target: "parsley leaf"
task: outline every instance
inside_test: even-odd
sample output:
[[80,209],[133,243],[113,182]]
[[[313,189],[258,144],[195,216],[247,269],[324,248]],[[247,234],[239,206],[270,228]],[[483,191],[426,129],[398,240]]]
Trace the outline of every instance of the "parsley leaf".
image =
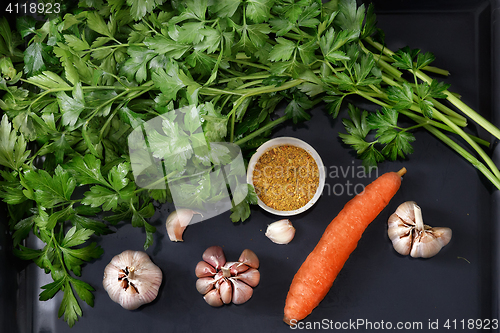
[[40,205],[46,208],[50,208],[59,203],[70,201],[73,192],[76,186],[76,181],[69,173],[60,166],[57,166],[53,178],[46,170],[39,170],[37,171],[29,170],[24,173],[24,178],[27,184],[33,189],[34,189],[35,199]]
[[157,52],[153,50],[144,47],[138,46],[131,46],[127,49],[127,53],[131,56],[125,62],[119,71],[124,75],[130,80],[136,79],[138,83],[140,83],[148,79],[148,75],[147,66],[148,62],[156,56]]
[[66,169],[71,172],[73,176],[79,184],[84,185],[92,184],[96,183],[100,184],[104,186],[110,186],[106,180],[101,173],[101,162],[93,154],[87,154],[83,157],[79,156],[74,157],[66,166]]
[[410,108],[413,104],[413,89],[409,83],[405,82],[400,86],[392,86],[388,87],[387,92],[389,99],[396,102],[394,106],[395,109],[406,109]]
[[349,103],[348,115],[349,113],[349,119],[343,119],[343,123],[348,134],[339,132],[339,136],[345,144],[352,146],[363,161],[363,165],[367,168],[378,165],[376,164],[384,160],[384,156],[375,146],[376,141],[370,142],[366,140],[367,136],[370,132],[370,128],[367,121],[368,115],[367,111],[361,111],[356,107]]
[[13,130],[7,116],[3,114],[0,124],[0,164],[17,171],[24,163],[30,154],[30,150],[27,150],[27,143],[22,134],[17,134],[15,130]]
[[280,37],[279,36],[276,40],[277,44],[274,46],[269,55],[269,60],[274,61],[286,61],[290,59],[294,53],[296,49],[296,44],[293,42],[287,39]]
[[230,217],[233,222],[244,221],[250,217],[251,210],[250,209],[250,205],[254,205],[257,204],[258,198],[253,187],[248,183],[248,191],[245,199],[238,204],[233,206],[231,209],[231,213]]
[[163,4],[164,0],[127,0],[127,4],[132,7],[130,9],[130,14],[133,19],[135,20],[139,20],[143,18],[146,14],[150,13],[156,8],[160,5]]
[[385,145],[381,151],[389,160],[394,160],[399,156],[403,158],[408,154],[412,154],[413,150],[411,144],[415,139],[413,134],[399,127],[397,123],[398,119],[398,113],[395,109],[387,108],[383,108],[382,111],[378,111],[374,114],[370,115],[369,120],[368,120],[370,128],[376,129],[376,137],[379,143]]
[[24,70],[28,77],[35,75],[41,72],[46,69],[46,66],[43,57],[43,47],[41,42],[33,42],[25,51],[24,60],[25,64],[24,66]]
[[57,94],[57,99],[61,110],[62,116],[62,121],[64,125],[74,126],[80,118],[80,114],[84,111],[86,107],[81,84],[80,82],[74,87],[71,98],[66,93],[62,91]]
[[299,92],[293,93],[293,99],[290,101],[285,109],[285,113],[289,118],[293,120],[294,124],[304,120],[310,120],[311,115],[305,111],[312,108],[313,104],[311,100],[303,93]]
[[137,210],[132,204],[130,207],[133,213],[132,218],[132,226],[137,227],[144,227],[146,234],[146,240],[144,246],[145,250],[153,244],[153,235],[157,229],[155,227],[148,223],[145,219],[153,216],[155,211],[154,207],[151,203],[142,208],[143,209]]
[[152,79],[155,84],[155,86],[159,88],[167,99],[175,99],[177,92],[185,86],[185,85],[179,76],[179,70],[178,66],[176,62],[171,61],[168,64],[166,69],[161,68],[156,71],[152,73]]
[[211,12],[217,16],[222,18],[227,17],[232,17],[235,13],[239,6],[241,2],[241,0],[217,0],[219,1],[214,1],[210,7]]
[[246,11],[246,16],[256,23],[261,23],[265,21],[272,16],[271,15],[270,11],[273,4],[276,0],[247,0]]

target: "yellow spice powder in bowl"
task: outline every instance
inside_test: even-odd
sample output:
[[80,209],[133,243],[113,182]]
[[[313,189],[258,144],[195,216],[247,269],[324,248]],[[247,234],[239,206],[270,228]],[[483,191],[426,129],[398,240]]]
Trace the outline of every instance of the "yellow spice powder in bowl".
[[260,207],[269,212],[281,216],[292,216],[303,212],[310,208],[320,198],[325,182],[325,170],[319,154],[308,144],[300,139],[289,137],[280,137],[268,141],[259,147],[250,160],[247,171],[247,182],[253,185],[258,196],[258,203]]

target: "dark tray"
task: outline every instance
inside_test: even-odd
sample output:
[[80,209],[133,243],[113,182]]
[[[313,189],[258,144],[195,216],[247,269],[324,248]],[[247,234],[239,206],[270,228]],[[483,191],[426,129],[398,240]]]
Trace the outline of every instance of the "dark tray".
[[[367,184],[386,171],[395,171],[404,166],[408,169],[402,187],[387,207],[369,227],[324,300],[303,323],[321,329],[335,330],[337,325],[366,322],[359,331],[379,331],[388,325],[421,323],[423,332],[429,331],[429,323],[438,321],[440,332],[449,331],[443,326],[448,319],[451,331],[479,331],[468,326],[470,320],[499,319],[498,257],[499,192],[471,165],[427,132],[416,131],[415,152],[405,161],[385,162],[370,177],[358,178],[361,162],[338,139],[337,133],[344,130],[340,119],[333,120],[320,108],[316,108],[311,120],[299,126],[282,126],[273,136],[295,136],[311,144],[321,156],[328,171],[324,195],[310,211],[291,219],[297,230],[295,239],[287,246],[273,244],[264,235],[267,224],[280,219],[254,207],[250,220],[233,225],[227,213],[188,227],[184,235],[185,243],[171,243],[166,235],[164,222],[172,207],[164,206],[151,222],[158,228],[154,244],[147,252],[165,274],[158,298],[153,303],[129,312],[110,300],[101,284],[104,268],[113,256],[126,249],[141,250],[145,235],[128,224],[120,224],[115,234],[107,235],[99,242],[105,251],[102,258],[84,267],[82,278],[96,288],[94,308],[81,303],[84,315],[71,330],[56,314],[62,294],[47,302],[38,302],[41,285],[52,281],[33,263],[25,266],[12,256],[4,223],[0,224],[0,332],[50,332],[183,332],[289,332],[290,328],[282,322],[285,299],[293,275],[320,238],[326,226],[352,196],[355,189]],[[500,121],[499,67],[500,23],[500,1],[493,1],[381,0],[375,2],[379,25],[385,32],[388,46],[393,50],[406,45],[435,53],[437,59],[434,65],[450,70],[452,75],[446,79],[452,91],[460,93],[465,102],[498,125]],[[194,269],[204,250],[211,245],[223,246],[227,257],[236,259],[244,248],[251,248],[261,259],[261,282],[250,301],[244,305],[210,308],[196,291]],[[387,219],[399,204],[414,199],[422,207],[425,223],[453,228],[453,239],[436,257],[426,260],[398,256],[387,236]],[[496,148],[495,158],[500,162]]]

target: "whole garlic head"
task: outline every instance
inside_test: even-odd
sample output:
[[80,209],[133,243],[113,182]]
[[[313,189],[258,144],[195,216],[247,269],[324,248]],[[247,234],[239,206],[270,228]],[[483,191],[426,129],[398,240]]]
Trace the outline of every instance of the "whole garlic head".
[[157,296],[162,280],[162,272],[159,267],[154,264],[145,252],[127,250],[112,258],[111,262],[107,265],[104,271],[103,286],[112,300],[118,303],[124,308],[128,310],[134,310],[144,304],[152,302]]
[[255,253],[249,249],[245,249],[240,256],[238,262],[227,262],[223,251],[220,246],[211,246],[205,250],[202,256],[203,261],[200,261],[195,268],[195,273],[198,278],[196,284],[196,288],[200,294],[203,294],[206,302],[213,307],[218,307],[228,303],[240,304],[244,303],[252,297],[254,288],[260,283],[260,274],[258,270],[259,265],[259,261]]
[[437,254],[444,246],[448,244],[452,236],[452,229],[443,227],[431,227],[423,223],[422,212],[420,207],[413,201],[407,201],[399,206],[394,213],[389,217],[388,224],[388,235],[392,242],[395,250],[402,255],[410,255],[415,258],[429,258]]

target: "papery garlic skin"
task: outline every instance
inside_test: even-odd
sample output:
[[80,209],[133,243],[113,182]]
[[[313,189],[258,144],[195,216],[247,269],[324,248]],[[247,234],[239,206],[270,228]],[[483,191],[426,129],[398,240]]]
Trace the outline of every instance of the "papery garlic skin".
[[444,246],[448,244],[452,236],[452,229],[443,227],[431,227],[423,223],[421,208],[413,201],[407,201],[399,206],[394,213],[388,218],[388,235],[392,242],[395,250],[402,255],[409,255],[415,258],[430,258],[437,254]]
[[134,310],[144,304],[152,302],[157,296],[162,280],[162,272],[159,267],[154,264],[145,252],[127,250],[112,258],[111,262],[107,265],[104,271],[103,286],[112,300],[118,303],[124,308],[128,310]]
[[177,209],[169,215],[166,221],[166,229],[170,240],[174,242],[182,242],[183,240],[182,236],[184,231],[191,221],[194,215],[197,214],[202,215],[194,210],[188,209]]
[[265,235],[273,242],[277,244],[287,244],[294,238],[295,234],[295,229],[292,224],[290,220],[285,219],[278,221],[274,222],[268,225]]

